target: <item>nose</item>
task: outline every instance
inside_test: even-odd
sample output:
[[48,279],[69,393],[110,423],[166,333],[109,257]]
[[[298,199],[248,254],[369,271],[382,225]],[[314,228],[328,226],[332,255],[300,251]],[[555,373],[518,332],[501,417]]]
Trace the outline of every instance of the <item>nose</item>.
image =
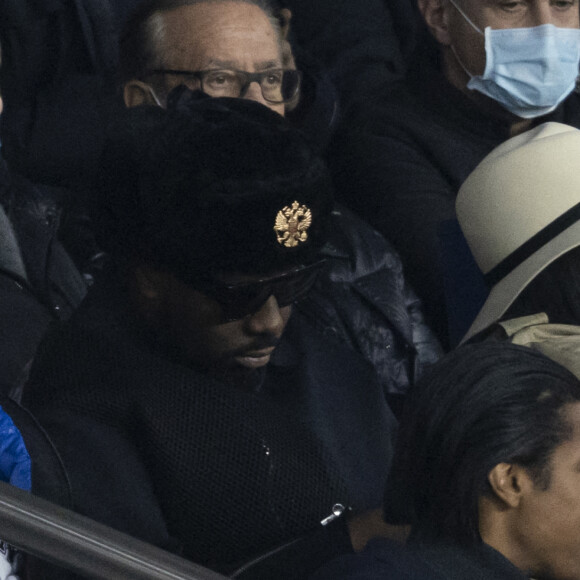
[[258,311],[249,316],[246,320],[246,331],[251,334],[258,335],[263,334],[267,334],[279,339],[285,327],[290,311],[290,306],[281,308],[276,299],[272,294]]
[[260,85],[257,81],[254,81],[249,84],[243,96],[246,99],[255,101],[265,105],[269,107],[269,103],[264,99]]
[[538,26],[546,24],[554,23],[554,20],[552,12],[553,10],[552,3],[548,1],[540,1],[531,3],[531,16],[532,20],[529,24],[529,26]]
[[261,88],[258,82],[254,81],[249,84],[248,87],[242,97],[262,104],[281,115],[284,116],[284,105],[269,102],[264,99]]

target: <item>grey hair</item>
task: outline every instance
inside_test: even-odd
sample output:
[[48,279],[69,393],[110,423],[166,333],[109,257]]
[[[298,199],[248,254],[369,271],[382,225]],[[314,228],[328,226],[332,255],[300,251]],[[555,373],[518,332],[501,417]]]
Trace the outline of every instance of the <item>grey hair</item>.
[[281,23],[276,9],[270,0],[149,0],[140,5],[127,22],[120,37],[119,55],[120,59],[120,79],[123,84],[132,79],[138,79],[145,80],[150,74],[152,70],[163,66],[163,58],[162,49],[166,36],[164,13],[177,8],[205,3],[223,3],[228,1],[253,5],[261,9],[269,19],[277,34],[281,46],[282,36]]

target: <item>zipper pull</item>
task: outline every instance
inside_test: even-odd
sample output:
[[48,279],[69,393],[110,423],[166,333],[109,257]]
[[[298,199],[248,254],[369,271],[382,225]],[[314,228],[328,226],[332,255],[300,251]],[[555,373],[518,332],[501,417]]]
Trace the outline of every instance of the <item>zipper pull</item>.
[[332,522],[341,516],[342,516],[346,509],[342,504],[336,503],[332,508],[332,513],[320,522],[322,526],[325,526]]

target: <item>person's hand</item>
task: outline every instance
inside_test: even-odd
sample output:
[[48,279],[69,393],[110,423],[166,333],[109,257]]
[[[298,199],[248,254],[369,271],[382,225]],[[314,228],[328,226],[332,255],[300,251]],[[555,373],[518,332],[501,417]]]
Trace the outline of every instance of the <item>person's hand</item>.
[[362,551],[370,539],[377,537],[384,537],[398,542],[405,543],[410,531],[410,526],[394,525],[389,524],[384,521],[381,508],[369,511],[350,517],[347,523],[353,548],[355,552]]

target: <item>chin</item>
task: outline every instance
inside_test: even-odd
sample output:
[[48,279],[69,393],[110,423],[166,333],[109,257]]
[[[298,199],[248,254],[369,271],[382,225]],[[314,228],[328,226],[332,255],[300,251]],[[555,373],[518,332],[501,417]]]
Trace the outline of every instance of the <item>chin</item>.
[[219,381],[228,385],[244,391],[257,392],[261,387],[265,378],[266,368],[265,366],[257,368],[250,368],[240,365],[232,365],[227,367],[222,367],[211,372],[212,376]]

